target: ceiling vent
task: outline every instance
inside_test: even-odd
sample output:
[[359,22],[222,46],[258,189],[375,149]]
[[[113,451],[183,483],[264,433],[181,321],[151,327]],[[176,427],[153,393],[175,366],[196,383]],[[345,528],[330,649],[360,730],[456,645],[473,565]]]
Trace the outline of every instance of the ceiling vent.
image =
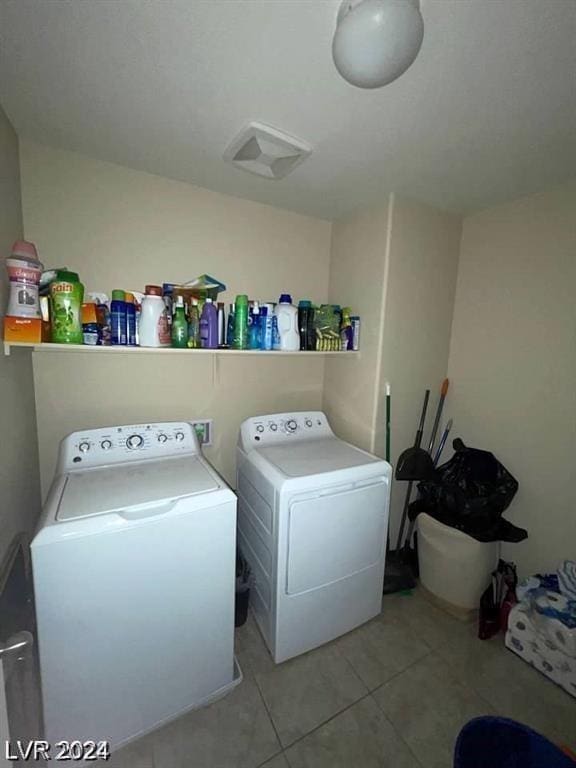
[[251,122],[233,141],[224,153],[224,159],[237,167],[249,172],[271,179],[281,179],[307,158],[312,153],[312,147],[305,142],[259,122]]

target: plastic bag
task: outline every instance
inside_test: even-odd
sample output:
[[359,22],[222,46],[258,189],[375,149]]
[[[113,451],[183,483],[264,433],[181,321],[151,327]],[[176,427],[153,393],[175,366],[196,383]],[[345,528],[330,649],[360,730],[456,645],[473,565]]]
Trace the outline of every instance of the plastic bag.
[[458,437],[453,442],[455,453],[451,459],[437,469],[433,480],[420,482],[418,486],[420,497],[411,507],[410,513],[411,519],[421,512],[425,512],[445,524],[458,529],[482,542],[497,541],[520,542],[528,536],[527,532],[502,519],[502,513],[507,509],[518,489],[518,483],[503,465],[489,452],[466,447]]
[[516,601],[515,592],[517,581],[516,566],[512,563],[500,559],[496,570],[492,572],[491,583],[481,596],[479,610],[478,635],[479,639],[488,639],[502,630],[506,631],[510,611]]

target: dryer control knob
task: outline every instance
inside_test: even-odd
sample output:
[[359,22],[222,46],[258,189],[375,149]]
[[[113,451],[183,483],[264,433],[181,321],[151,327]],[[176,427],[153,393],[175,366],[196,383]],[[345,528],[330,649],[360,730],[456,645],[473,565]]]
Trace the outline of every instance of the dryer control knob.
[[291,433],[295,432],[297,429],[297,422],[293,419],[291,419],[286,422],[285,426],[286,432]]
[[307,427],[310,428],[314,425],[313,424],[312,420],[308,418],[307,420],[306,418],[306,423],[305,421]]
[[127,437],[126,444],[129,449],[136,449],[142,447],[144,443],[144,438],[140,435],[134,434]]
[[269,426],[270,430],[274,432],[277,431],[277,424],[273,422]]
[[85,453],[90,450],[90,443],[86,441],[84,441],[79,444],[78,449],[79,447],[80,452]]
[[175,433],[175,437],[176,441],[180,442],[184,440],[184,433],[179,431]]
[[107,451],[111,449],[112,447],[112,443],[110,440],[106,439],[101,442],[100,446],[103,450]]
[[167,439],[167,435],[163,433],[160,433],[157,438],[158,442],[161,443],[166,443],[168,438]]
[[258,424],[256,427],[256,431],[259,433],[263,433],[264,431],[264,427],[262,424]]

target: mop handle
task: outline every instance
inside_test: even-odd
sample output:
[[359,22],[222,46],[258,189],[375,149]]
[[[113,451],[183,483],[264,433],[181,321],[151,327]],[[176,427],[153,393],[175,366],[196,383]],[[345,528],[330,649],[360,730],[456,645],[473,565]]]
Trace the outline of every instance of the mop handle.
[[422,439],[424,427],[426,416],[430,393],[430,389],[426,389],[425,394],[424,401],[419,424],[416,435],[415,440],[414,447],[420,447]]
[[439,402],[432,430],[428,451],[431,456],[434,445],[441,416],[445,400],[449,386],[449,379],[445,378],[442,384]]
[[437,466],[444,447],[450,432],[452,428],[453,422],[451,418],[447,423],[443,433],[435,455],[433,460],[434,466]]
[[386,382],[386,453],[385,457],[387,462],[390,463],[391,455],[391,444],[390,446],[391,438],[391,386],[389,382]]

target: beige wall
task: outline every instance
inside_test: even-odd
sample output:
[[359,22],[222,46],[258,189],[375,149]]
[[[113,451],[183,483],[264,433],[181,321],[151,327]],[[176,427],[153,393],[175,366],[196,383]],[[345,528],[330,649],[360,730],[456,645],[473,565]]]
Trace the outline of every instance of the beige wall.
[[[13,537],[22,531],[31,531],[40,508],[40,497],[38,475],[38,456],[36,442],[35,410],[31,362],[29,352],[19,351],[8,357],[0,356],[0,402],[2,433],[0,444],[0,562],[4,556]],[[5,114],[0,107],[0,253],[2,257],[8,255],[13,241],[22,236],[22,222],[18,157],[18,140]],[[6,273],[2,262],[0,269],[0,318],[6,309],[7,283]]]
[[[51,266],[66,265],[79,272],[87,289],[109,292],[114,288],[142,290],[145,284],[187,280],[206,272],[224,281],[229,289],[225,301],[243,292],[261,300],[277,300],[280,292],[292,292],[294,299],[305,297],[321,302],[327,299],[330,237],[330,223],[209,191],[78,155],[23,142],[21,152],[24,223],[26,235],[37,243],[44,263]],[[53,472],[58,442],[67,432],[84,427],[165,419],[188,419],[205,414],[214,418],[216,443],[206,453],[230,483],[234,483],[234,448],[239,422],[247,416],[283,409],[321,408],[324,359],[256,358],[225,360],[214,372],[210,358],[171,356],[90,357],[89,353],[75,355],[39,353],[34,358],[41,471],[44,493]]]
[[529,539],[522,544],[505,546],[504,556],[517,562],[522,575],[554,568],[562,557],[574,558],[576,535],[576,452],[576,315],[574,293],[576,282],[576,181],[466,218],[464,225],[449,367],[453,388],[451,405],[459,432],[471,445],[493,451],[519,480],[520,489],[506,517],[529,531]]
[[[404,448],[413,444],[425,389],[430,388],[431,394],[423,444],[427,448],[441,384],[447,371],[462,224],[460,217],[445,213],[431,207],[395,197],[393,201],[388,256],[389,261],[379,388],[379,409],[376,422],[376,452],[384,456],[385,444],[385,383],[390,381],[392,394],[391,451],[393,465]],[[390,532],[394,545],[406,491],[406,482],[394,483],[392,489]],[[439,431],[451,414],[450,392]]]
[[[354,214],[333,223],[329,294],[332,301],[344,294],[363,319],[360,360],[330,359],[326,361],[324,407],[333,425],[341,436],[381,456],[385,456],[385,385],[388,380],[392,388],[392,460],[393,464],[402,450],[413,443],[424,389],[432,389],[431,407],[436,407],[436,392],[446,376],[461,232],[461,219],[426,206],[392,197],[381,208]],[[391,532],[394,543],[407,484],[394,482],[392,487]],[[428,426],[433,420],[429,412]]]
[[385,278],[388,223],[388,204],[378,209],[360,212],[338,220],[333,224],[331,250],[329,300],[336,303],[346,302],[361,318],[361,353],[359,358],[349,359],[327,358],[325,370],[324,408],[335,431],[343,438],[367,450],[374,451],[376,428],[375,422],[378,392],[379,359],[382,342],[382,318]]

